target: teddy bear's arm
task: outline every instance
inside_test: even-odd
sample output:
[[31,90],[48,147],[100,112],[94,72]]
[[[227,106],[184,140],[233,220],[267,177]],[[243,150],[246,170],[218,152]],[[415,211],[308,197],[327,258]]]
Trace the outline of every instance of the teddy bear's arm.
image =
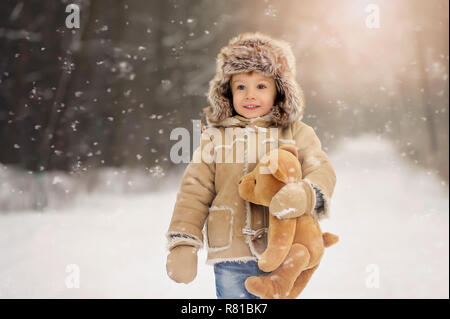
[[168,242],[167,248],[170,250],[181,245],[188,245],[200,248],[203,246],[203,236],[202,231],[208,212],[210,206],[215,196],[215,185],[214,181],[215,171],[215,163],[213,160],[208,163],[209,161],[205,155],[212,155],[215,151],[210,137],[205,131],[201,138],[201,144],[195,151],[193,155],[193,159],[189,164],[186,169],[182,179],[180,189],[178,193],[171,221],[166,235]]

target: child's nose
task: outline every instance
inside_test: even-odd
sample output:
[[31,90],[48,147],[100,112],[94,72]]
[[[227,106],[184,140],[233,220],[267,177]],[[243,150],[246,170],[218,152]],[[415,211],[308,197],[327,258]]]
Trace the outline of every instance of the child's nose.
[[246,98],[251,100],[255,99],[255,94],[252,92],[248,92],[246,96]]
[[255,97],[255,92],[252,88],[248,88],[250,89],[246,90],[246,96],[249,100],[250,99]]

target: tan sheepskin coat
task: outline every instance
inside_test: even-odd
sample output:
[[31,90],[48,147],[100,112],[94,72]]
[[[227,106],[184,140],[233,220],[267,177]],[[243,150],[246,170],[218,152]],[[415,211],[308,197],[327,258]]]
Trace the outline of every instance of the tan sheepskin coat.
[[[256,260],[264,251],[267,245],[268,207],[253,204],[240,198],[238,191],[238,184],[241,177],[252,171],[260,159],[272,149],[285,144],[292,144],[297,147],[304,178],[324,201],[322,206],[314,208],[310,213],[318,220],[328,216],[330,201],[336,181],[334,170],[313,129],[301,121],[304,108],[304,102],[302,92],[295,79],[295,60],[288,44],[259,33],[244,33],[233,39],[220,52],[217,59],[217,70],[215,78],[210,82],[209,97],[210,106],[204,109],[207,127],[202,133],[200,146],[195,150],[191,163],[186,168],[177,197],[167,235],[169,250],[180,245],[186,245],[200,248],[206,245],[208,254],[207,262],[211,264],[223,261],[241,261]],[[277,103],[269,114],[253,119],[248,119],[234,113],[230,96],[229,80],[233,73],[260,71],[267,76],[274,77],[278,92]],[[282,189],[274,198],[270,206],[291,212],[288,217],[296,217],[295,210],[289,204],[295,196],[295,189]]]

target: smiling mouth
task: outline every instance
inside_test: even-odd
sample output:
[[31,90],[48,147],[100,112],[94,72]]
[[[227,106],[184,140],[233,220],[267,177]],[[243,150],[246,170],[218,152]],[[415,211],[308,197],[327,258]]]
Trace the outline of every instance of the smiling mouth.
[[244,108],[249,109],[255,109],[259,107],[259,105],[245,105]]

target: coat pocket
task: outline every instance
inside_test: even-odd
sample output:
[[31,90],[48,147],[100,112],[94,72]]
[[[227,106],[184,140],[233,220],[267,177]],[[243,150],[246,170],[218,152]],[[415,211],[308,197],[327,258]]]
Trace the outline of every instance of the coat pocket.
[[207,234],[208,248],[215,250],[223,250],[229,248],[231,244],[232,240],[233,220],[234,220],[233,211],[231,208],[222,206],[218,207],[214,206],[210,208],[208,217],[207,222]]

